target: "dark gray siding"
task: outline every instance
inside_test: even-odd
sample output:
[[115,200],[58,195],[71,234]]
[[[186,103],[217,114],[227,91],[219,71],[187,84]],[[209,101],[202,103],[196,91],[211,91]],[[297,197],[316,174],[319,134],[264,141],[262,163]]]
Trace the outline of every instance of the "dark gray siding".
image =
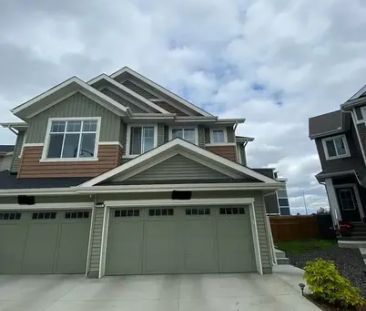
[[265,196],[264,195],[264,200],[266,211],[269,214],[280,214],[278,202],[277,198],[276,193],[272,193]]

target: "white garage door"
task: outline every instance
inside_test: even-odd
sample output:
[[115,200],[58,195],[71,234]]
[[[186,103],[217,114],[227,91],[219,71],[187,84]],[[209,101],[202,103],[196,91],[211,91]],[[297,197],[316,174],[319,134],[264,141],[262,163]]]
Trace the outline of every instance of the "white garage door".
[[256,271],[253,242],[252,238],[249,211],[247,207],[223,207],[219,208],[201,207],[177,208],[165,207],[163,208],[127,208],[111,210],[107,247],[106,268],[106,275],[125,274],[183,273],[244,272]]

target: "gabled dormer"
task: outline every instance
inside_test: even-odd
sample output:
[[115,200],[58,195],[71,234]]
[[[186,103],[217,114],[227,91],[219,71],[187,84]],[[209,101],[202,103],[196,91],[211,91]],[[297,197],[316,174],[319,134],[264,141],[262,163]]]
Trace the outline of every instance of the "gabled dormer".
[[17,173],[19,178],[66,177],[93,177],[118,166],[142,154],[160,146],[176,138],[182,139],[232,161],[245,164],[245,155],[244,146],[249,140],[235,137],[235,128],[245,119],[220,119],[128,68],[125,67],[110,76],[103,74],[94,78],[87,83],[76,77],[67,80],[12,110],[15,115],[24,121],[24,128],[17,132],[18,136],[16,147],[19,152],[13,161],[12,171]]

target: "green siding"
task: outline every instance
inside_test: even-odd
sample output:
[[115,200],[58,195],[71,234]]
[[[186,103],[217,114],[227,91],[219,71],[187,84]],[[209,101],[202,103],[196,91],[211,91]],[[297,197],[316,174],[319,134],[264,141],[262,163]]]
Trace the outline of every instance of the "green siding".
[[206,144],[210,143],[210,130],[209,128],[205,128],[205,142]]
[[202,126],[198,126],[198,146],[202,148],[204,148],[205,144],[205,128]]
[[232,127],[228,127],[226,128],[227,130],[227,134],[228,142],[231,143],[235,142],[235,133],[233,128]]
[[158,147],[159,146],[165,143],[165,128],[164,124],[158,124],[157,142]]
[[118,95],[114,92],[106,88],[104,89],[102,89],[101,92],[113,99],[124,106],[130,108],[130,110],[134,113],[146,113],[146,110],[144,110],[139,107],[138,106],[127,101],[122,97]]
[[18,133],[15,145],[14,150],[12,161],[10,169],[10,172],[14,173],[18,172],[20,161],[21,160],[19,156],[20,156],[24,141],[25,134],[26,133],[22,131]]
[[101,117],[100,141],[118,141],[119,137],[120,123],[120,117],[106,109],[97,103],[80,93],[76,93],[63,101],[53,106],[28,120],[29,128],[28,127],[26,142],[29,143],[43,143],[44,141],[49,118],[86,117]]

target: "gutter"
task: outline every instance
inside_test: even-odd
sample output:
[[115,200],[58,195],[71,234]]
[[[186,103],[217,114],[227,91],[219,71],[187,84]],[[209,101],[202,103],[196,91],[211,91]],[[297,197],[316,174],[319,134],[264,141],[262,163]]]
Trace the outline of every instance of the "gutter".
[[0,190],[0,197],[6,197],[18,195],[38,195],[42,196],[61,195],[82,195],[107,193],[145,193],[166,192],[170,192],[174,190],[199,191],[209,191],[232,190],[275,190],[281,188],[282,184],[275,182],[273,183],[228,183],[206,184],[171,184],[159,185],[155,184],[149,185],[128,185],[106,186],[95,186],[85,187],[77,186],[73,187],[57,188],[35,189],[37,188],[29,189],[6,189]]

